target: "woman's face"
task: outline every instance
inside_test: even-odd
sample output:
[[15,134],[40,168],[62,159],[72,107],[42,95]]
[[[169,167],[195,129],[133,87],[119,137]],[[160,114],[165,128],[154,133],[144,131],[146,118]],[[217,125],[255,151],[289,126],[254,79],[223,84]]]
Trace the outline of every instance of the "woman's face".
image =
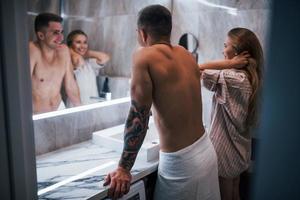
[[237,53],[237,52],[233,45],[232,39],[231,38],[227,36],[227,38],[225,42],[224,43],[223,56],[224,54],[225,59],[231,59],[238,54]]
[[75,35],[73,39],[71,47],[74,51],[82,56],[84,56],[88,49],[87,38],[85,35]]

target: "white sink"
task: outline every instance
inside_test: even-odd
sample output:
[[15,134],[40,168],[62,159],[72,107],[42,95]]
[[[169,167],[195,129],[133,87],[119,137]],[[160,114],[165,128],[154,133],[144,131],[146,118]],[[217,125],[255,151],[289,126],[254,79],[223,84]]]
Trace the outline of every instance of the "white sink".
[[[93,142],[100,145],[114,150],[118,152],[122,152],[123,148],[124,126],[125,125],[120,125],[114,127],[95,132],[93,134]],[[155,160],[157,160],[159,156],[159,145],[158,132],[156,128],[152,118],[150,118],[149,123],[149,128],[148,130],[142,146],[139,153],[139,157],[148,161]]]

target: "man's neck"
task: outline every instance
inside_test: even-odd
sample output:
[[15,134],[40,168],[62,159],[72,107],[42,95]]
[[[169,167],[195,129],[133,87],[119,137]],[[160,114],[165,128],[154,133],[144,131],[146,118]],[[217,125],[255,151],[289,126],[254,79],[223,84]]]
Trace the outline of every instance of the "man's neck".
[[49,61],[53,59],[56,54],[56,50],[52,48],[51,48],[42,42],[41,41],[37,41],[37,43],[40,48],[41,52],[43,56],[44,57]]
[[158,44],[164,44],[170,46],[171,46],[171,44],[170,39],[160,39],[158,40],[150,40],[147,42],[148,46],[150,46]]

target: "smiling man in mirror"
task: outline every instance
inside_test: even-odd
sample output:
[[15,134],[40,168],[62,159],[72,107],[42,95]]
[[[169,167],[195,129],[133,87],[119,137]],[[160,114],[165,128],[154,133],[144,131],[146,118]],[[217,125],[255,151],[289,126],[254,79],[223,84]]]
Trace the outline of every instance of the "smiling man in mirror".
[[60,92],[63,85],[68,97],[74,106],[81,105],[78,86],[74,78],[71,63],[70,55],[67,45],[62,44],[63,38],[62,18],[60,16],[50,13],[41,13],[36,17],[34,26],[37,39],[37,41],[31,41],[29,44],[30,64],[32,83],[33,114],[35,114],[52,111],[60,110],[65,108]]

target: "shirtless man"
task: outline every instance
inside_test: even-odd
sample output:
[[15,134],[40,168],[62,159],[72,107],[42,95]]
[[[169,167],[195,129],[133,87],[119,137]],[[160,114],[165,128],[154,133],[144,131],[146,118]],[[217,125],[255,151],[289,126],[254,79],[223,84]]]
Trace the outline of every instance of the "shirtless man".
[[131,179],[130,171],[134,163],[147,131],[151,105],[153,108],[154,120],[159,133],[160,143],[160,154],[157,180],[155,190],[154,199],[206,199],[216,200],[220,199],[218,180],[217,163],[216,154],[202,124],[202,116],[200,78],[200,72],[193,56],[183,48],[179,46],[171,46],[170,41],[172,22],[171,14],[165,7],[158,5],[152,5],[141,10],[138,17],[138,41],[143,48],[139,49],[133,56],[133,63],[131,87],[131,106],[125,127],[124,138],[124,148],[117,169],[107,175],[104,185],[110,185],[108,195],[113,198],[121,197],[129,191]]
[[37,41],[29,43],[30,65],[31,70],[32,86],[33,114],[34,114],[57,110],[65,108],[61,96],[60,92],[62,84],[64,85],[66,93],[74,106],[81,105],[78,86],[74,78],[71,62],[69,50],[67,46],[62,44],[63,39],[62,18],[54,14],[48,13],[42,13],[37,16],[35,20],[35,30],[37,38]]

